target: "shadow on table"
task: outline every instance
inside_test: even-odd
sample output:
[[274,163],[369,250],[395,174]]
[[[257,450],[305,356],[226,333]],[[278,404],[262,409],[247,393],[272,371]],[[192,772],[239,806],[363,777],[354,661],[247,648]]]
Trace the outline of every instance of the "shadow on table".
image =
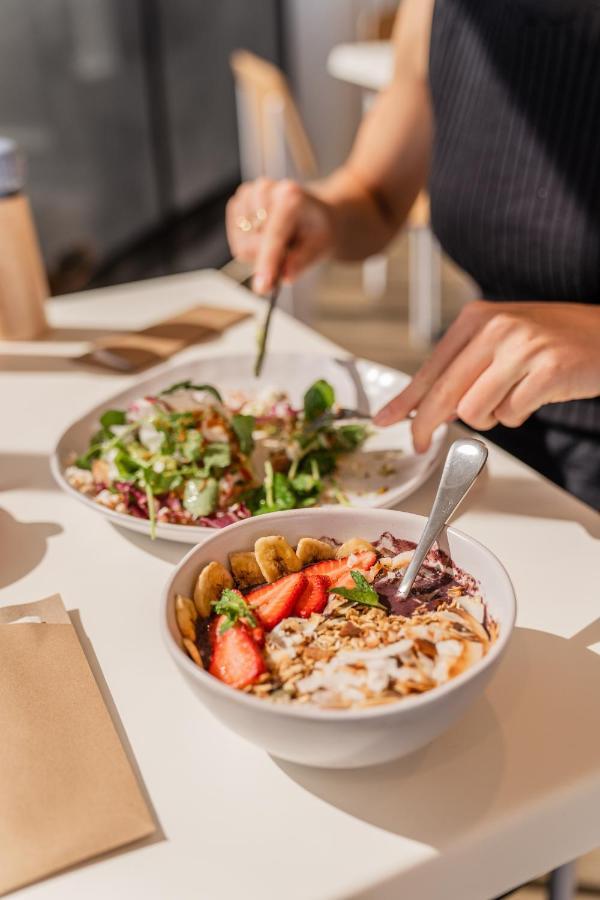
[[191,545],[187,543],[169,541],[158,538],[152,540],[149,536],[126,529],[121,526],[111,523],[111,525],[118,534],[136,548],[165,561],[174,564],[178,564],[185,555],[191,549]]
[[[492,514],[496,512],[540,518],[573,522],[586,530],[591,537],[600,538],[600,516],[590,507],[582,507],[579,501],[567,493],[563,493],[563,509],[557,510],[555,493],[547,489],[548,482],[542,478],[537,479],[499,476],[492,478],[488,476],[485,486],[485,495],[482,499],[485,504],[486,511]],[[466,500],[476,500],[475,496]]]
[[8,510],[0,508],[0,542],[2,561],[0,568],[0,587],[5,587],[19,580],[36,568],[46,554],[48,539],[62,532],[62,527],[56,523],[43,521],[23,522],[14,518]]
[[39,343],[56,342],[77,342],[92,341],[116,334],[124,334],[128,331],[112,327],[110,328],[81,328],[57,327],[48,329],[39,339]]
[[304,789],[350,815],[395,834],[425,843],[440,850],[451,843],[458,827],[462,836],[477,829],[496,809],[504,811],[530,802],[532,795],[547,795],[556,790],[557,772],[564,771],[566,746],[569,741],[570,768],[583,780],[588,772],[597,772],[598,760],[600,656],[586,648],[600,639],[600,619],[569,640],[533,629],[517,628],[505,656],[486,694],[459,724],[425,748],[397,762],[360,770],[335,770],[313,769],[279,760],[275,763]]
[[0,490],[27,488],[34,488],[40,490],[58,490],[57,486],[52,476],[48,456],[44,454],[34,454],[23,452],[8,453],[0,452]]
[[56,356],[44,354],[37,355],[29,354],[6,354],[2,353],[0,356],[0,371],[21,372],[67,372],[80,370],[80,368],[75,362],[74,358],[66,356]]

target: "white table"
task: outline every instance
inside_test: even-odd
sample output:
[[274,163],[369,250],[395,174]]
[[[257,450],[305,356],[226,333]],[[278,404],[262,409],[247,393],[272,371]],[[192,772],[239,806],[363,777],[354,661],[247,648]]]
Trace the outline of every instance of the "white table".
[[[129,378],[84,371],[59,356],[82,350],[76,342],[4,345],[0,371],[3,420],[0,459],[1,604],[25,602],[60,591],[69,610],[79,610],[162,828],[161,838],[32,886],[18,896],[48,900],[105,900],[110,897],[132,900],[230,900],[239,896],[259,900],[332,900],[346,897],[484,900],[600,845],[600,589],[599,516],[499,450],[491,448],[488,471],[463,506],[457,525],[489,545],[507,565],[519,595],[519,625],[507,656],[489,690],[460,725],[412,758],[371,770],[326,772],[278,762],[231,734],[211,718],[184,684],[162,645],[158,627],[158,594],[173,564],[189,549],[121,531],[54,488],[46,458],[58,434],[76,416],[130,382]],[[255,299],[218,273],[200,272],[57,299],[50,304],[52,322],[77,338],[81,329],[139,326],[202,301],[254,309]],[[334,345],[282,314],[276,313],[272,340],[282,348],[332,352]],[[184,353],[204,355],[246,348],[255,338],[256,322],[248,319],[216,342]],[[407,509],[426,513],[434,489],[430,483],[403,505]]]

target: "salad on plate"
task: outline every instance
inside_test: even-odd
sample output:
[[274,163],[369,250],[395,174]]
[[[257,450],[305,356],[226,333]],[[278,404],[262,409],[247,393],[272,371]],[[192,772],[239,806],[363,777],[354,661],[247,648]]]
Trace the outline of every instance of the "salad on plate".
[[294,408],[284,391],[270,390],[253,397],[237,391],[225,397],[213,386],[185,381],[174,384],[153,396],[140,397],[126,408],[105,410],[85,452],[72,458],[65,472],[69,484],[101,505],[118,512],[150,521],[153,534],[157,522],[218,528],[253,515],[347,500],[334,479],[339,458],[361,448],[369,434],[368,426],[360,422],[336,422],[335,390],[323,378],[314,382],[304,394],[302,408]]

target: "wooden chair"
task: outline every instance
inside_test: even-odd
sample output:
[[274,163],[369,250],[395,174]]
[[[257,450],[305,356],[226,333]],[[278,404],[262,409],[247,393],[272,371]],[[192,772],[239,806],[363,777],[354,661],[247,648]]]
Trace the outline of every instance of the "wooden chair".
[[[243,180],[251,180],[262,175],[275,179],[291,177],[301,182],[315,178],[318,173],[314,152],[285,77],[276,65],[245,50],[236,50],[230,60],[235,81],[241,172]],[[425,192],[417,198],[408,218],[410,251],[409,292],[409,316],[410,334],[418,341],[434,336],[439,329],[440,263],[435,241],[429,229],[429,201]],[[318,268],[309,271],[292,286],[284,286],[280,298],[280,306],[303,320],[310,321],[312,301],[318,278]],[[378,253],[363,262],[363,287],[368,297],[376,301],[385,292],[387,283],[387,256]],[[365,106],[373,96],[365,95]]]
[[246,180],[263,175],[273,178],[294,177],[300,180],[306,180],[317,176],[317,166],[313,150],[284,75],[275,65],[245,50],[238,50],[233,53],[230,59],[236,85],[236,96],[242,177]]
[[[244,181],[264,176],[274,179],[289,178],[302,182],[317,177],[317,166],[314,153],[286,79],[277,66],[245,50],[237,50],[229,57],[235,82],[241,174]],[[307,322],[311,321],[312,303],[318,278],[318,267],[309,271],[292,285],[284,285],[280,291],[279,304],[285,310]]]

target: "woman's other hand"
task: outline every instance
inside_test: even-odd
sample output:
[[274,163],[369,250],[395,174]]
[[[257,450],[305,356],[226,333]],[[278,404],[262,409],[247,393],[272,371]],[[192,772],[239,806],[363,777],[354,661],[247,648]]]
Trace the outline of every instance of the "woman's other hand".
[[273,181],[264,177],[241,185],[228,203],[226,216],[227,234],[232,254],[239,259],[253,264],[254,272],[253,288],[258,293],[268,293],[280,277],[289,281],[294,280],[310,265],[331,252],[333,240],[333,231],[331,217],[327,204],[292,180]]
[[518,427],[539,407],[548,403],[600,396],[600,308],[591,305],[567,303],[499,302],[482,301],[468,303],[408,386],[375,416],[375,425],[389,425],[405,418],[414,411],[412,426],[415,449],[420,453],[428,449],[435,427],[458,416],[473,429],[487,430],[499,423],[509,427]]

